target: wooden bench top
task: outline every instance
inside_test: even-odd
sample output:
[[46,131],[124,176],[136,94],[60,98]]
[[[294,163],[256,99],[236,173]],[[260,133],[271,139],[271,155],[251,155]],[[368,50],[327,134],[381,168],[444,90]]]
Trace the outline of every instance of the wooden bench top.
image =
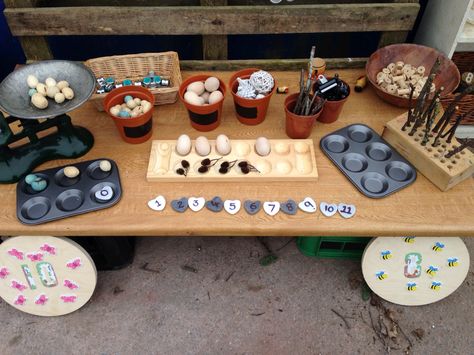
[[[381,134],[385,122],[401,114],[403,110],[382,102],[368,86],[362,93],[352,92],[338,121],[328,125],[317,122],[314,127],[312,137],[314,141],[319,177],[318,182],[230,183],[148,183],[146,177],[151,141],[135,146],[122,141],[110,117],[105,113],[98,113],[90,102],[70,113],[74,123],[86,127],[94,134],[95,144],[91,151],[80,159],[81,161],[106,157],[116,161],[120,170],[123,192],[122,200],[112,208],[37,226],[23,226],[16,218],[16,185],[0,185],[0,235],[41,235],[78,236],[120,235],[139,236],[190,236],[197,235],[230,236],[336,236],[437,235],[474,236],[474,179],[468,179],[447,192],[442,192],[420,173],[414,184],[388,197],[376,200],[363,196],[324,155],[319,148],[320,138],[324,135],[352,123],[365,123]],[[300,211],[293,217],[280,213],[271,218],[262,211],[252,217],[243,210],[232,216],[223,211],[217,214],[204,209],[196,213],[189,210],[182,214],[173,211],[169,205],[171,200],[183,197],[200,196],[210,199],[217,195],[224,199],[258,199],[262,201],[285,201],[291,198],[298,202],[308,195],[318,202],[350,203],[356,205],[358,213],[351,219],[345,220],[338,215],[328,218],[319,213],[307,214]],[[260,136],[271,138],[287,138],[284,128],[285,118],[283,107],[284,95],[276,94],[272,97],[266,120],[258,126],[244,126],[235,119],[232,97],[227,93],[224,105],[222,124],[216,131],[203,134],[212,140],[221,133],[235,139],[251,139]],[[153,139],[174,139],[186,132],[193,140],[202,133],[191,128],[184,105],[179,101],[172,105],[155,107]],[[297,92],[298,72],[273,72],[278,85],[290,86],[290,92]],[[155,212],[148,208],[147,201],[159,195],[164,195],[169,204],[163,212]],[[341,77],[352,85],[358,76],[364,73],[363,69],[338,70]],[[42,165],[38,170],[75,162],[79,160],[57,160]],[[214,73],[226,83],[229,79],[231,72]],[[198,72],[183,72],[184,79]]]

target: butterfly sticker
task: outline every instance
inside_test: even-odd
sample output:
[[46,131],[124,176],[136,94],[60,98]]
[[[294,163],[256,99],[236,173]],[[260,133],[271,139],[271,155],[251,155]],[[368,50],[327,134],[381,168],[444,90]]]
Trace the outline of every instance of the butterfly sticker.
[[44,294],[40,294],[42,295],[37,296],[35,300],[35,304],[38,305],[45,305],[48,300],[48,297]]
[[40,247],[40,251],[41,250],[51,255],[56,255],[56,248],[45,243],[44,245]]
[[66,265],[69,268],[73,269],[73,270],[81,266],[82,265],[81,260],[80,258],[75,258],[75,259],[68,261]]
[[2,267],[1,269],[0,267],[0,277],[1,279],[5,279],[10,273],[8,269],[6,267]]
[[15,280],[12,280],[11,283],[11,287],[16,289],[20,291],[22,291],[28,288],[27,287],[27,286]]
[[39,252],[34,252],[32,253],[28,253],[27,256],[32,262],[37,262],[42,261],[43,257],[43,254]]
[[18,305],[23,306],[26,302],[27,298],[22,295],[19,295],[14,302],[15,305]]
[[77,297],[76,295],[62,295],[61,294],[60,299],[62,299],[64,303],[74,303],[76,301]]
[[73,281],[67,279],[65,280],[64,281],[63,285],[71,290],[77,289],[78,287],[78,285]]
[[13,248],[7,252],[10,255],[17,258],[19,260],[23,260],[24,258],[24,253],[14,248]]

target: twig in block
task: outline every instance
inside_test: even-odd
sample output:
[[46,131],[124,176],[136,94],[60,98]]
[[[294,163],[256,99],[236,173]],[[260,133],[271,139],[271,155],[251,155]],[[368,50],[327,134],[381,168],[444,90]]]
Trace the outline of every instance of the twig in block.
[[439,98],[437,98],[435,107],[428,118],[426,123],[425,132],[421,145],[425,146],[428,142],[430,137],[431,128],[435,118],[438,115],[439,111]]
[[443,137],[448,136],[446,143],[451,143],[452,139],[454,136],[455,132],[461,121],[464,116],[465,115],[458,115],[456,119],[455,123],[446,133],[441,136],[441,138],[445,138]]
[[449,159],[450,158],[454,155],[460,152],[469,147],[474,148],[474,139],[472,138],[468,138],[462,139],[458,138],[458,140],[461,144],[460,146],[448,152],[449,153],[445,155],[445,158]]
[[[436,147],[439,143],[439,139],[440,139],[451,118],[451,117],[459,108],[460,107],[456,106],[453,111],[449,116],[446,116],[446,114],[447,110],[445,113],[440,119],[437,124],[437,125],[433,130],[433,132],[437,133],[437,134],[433,143],[432,146]],[[438,132],[437,129],[437,128],[441,121],[443,121],[442,123],[441,130],[440,128]]]
[[425,102],[429,95],[432,83],[438,72],[440,64],[441,64],[439,57],[435,60],[435,61],[431,69],[427,79],[420,93],[417,101],[417,105],[415,107],[414,115],[414,119],[418,119],[421,114],[422,113],[425,106]]
[[400,130],[405,131],[407,127],[410,127],[412,118],[413,111],[412,113],[413,97],[413,95],[415,87],[410,82],[410,86],[409,103],[407,119],[405,123]]

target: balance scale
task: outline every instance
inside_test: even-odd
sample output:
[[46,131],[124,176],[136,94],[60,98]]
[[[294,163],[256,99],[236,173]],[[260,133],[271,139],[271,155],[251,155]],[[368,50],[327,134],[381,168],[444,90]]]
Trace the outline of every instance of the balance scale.
[[[58,60],[48,60],[24,66],[8,75],[0,85],[0,110],[11,115],[6,117],[0,111],[0,183],[14,183],[29,173],[37,166],[49,160],[65,158],[77,158],[85,154],[92,148],[94,140],[93,135],[85,128],[73,125],[67,113],[77,108],[90,98],[95,89],[95,78],[93,74],[86,66],[77,62]],[[58,81],[65,80],[69,83],[75,94],[74,99],[58,104],[53,100],[48,99],[48,107],[42,111],[31,104],[28,92],[27,78],[30,74],[35,76],[43,83],[48,76],[54,78]],[[55,128],[54,132],[47,131]]]

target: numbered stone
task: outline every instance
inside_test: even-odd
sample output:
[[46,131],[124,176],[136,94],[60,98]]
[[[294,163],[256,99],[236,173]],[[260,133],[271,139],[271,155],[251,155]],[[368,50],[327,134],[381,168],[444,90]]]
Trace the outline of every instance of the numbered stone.
[[225,211],[232,215],[237,214],[241,207],[241,201],[239,200],[226,200],[224,203],[224,207]]
[[218,195],[211,200],[206,202],[206,206],[210,211],[217,212],[221,212],[224,207],[224,205],[222,200]]
[[161,195],[160,195],[153,199],[148,202],[148,205],[152,210],[157,211],[161,211],[165,208],[166,204],[166,202],[165,198]]
[[185,212],[188,207],[188,199],[185,197],[182,198],[178,200],[173,200],[171,203],[171,207],[177,212],[181,213]]
[[329,204],[325,202],[321,202],[320,205],[320,210],[325,216],[330,217],[337,213],[338,209],[338,206],[335,204]]
[[280,210],[280,203],[277,201],[271,201],[267,202],[264,202],[263,207],[264,210],[268,215],[273,216],[277,214]]
[[205,203],[205,199],[202,197],[190,197],[188,200],[188,206],[192,211],[197,212],[201,210],[204,207]]
[[95,192],[95,198],[99,201],[105,202],[110,200],[113,198],[114,194],[113,190],[109,185],[105,186],[101,189]]
[[291,215],[295,215],[297,212],[297,207],[298,209],[296,202],[293,200],[289,199],[288,201],[282,203],[281,206],[281,210],[286,214]]
[[251,215],[253,215],[259,212],[261,208],[261,202],[258,200],[253,201],[251,200],[246,200],[244,203],[244,208],[247,213]]
[[350,205],[342,203],[341,202],[338,206],[338,211],[340,215],[344,218],[350,218],[354,216],[356,212],[356,208],[355,205]]
[[315,213],[317,210],[317,205],[315,201],[310,197],[307,197],[297,205],[303,211],[309,213]]

